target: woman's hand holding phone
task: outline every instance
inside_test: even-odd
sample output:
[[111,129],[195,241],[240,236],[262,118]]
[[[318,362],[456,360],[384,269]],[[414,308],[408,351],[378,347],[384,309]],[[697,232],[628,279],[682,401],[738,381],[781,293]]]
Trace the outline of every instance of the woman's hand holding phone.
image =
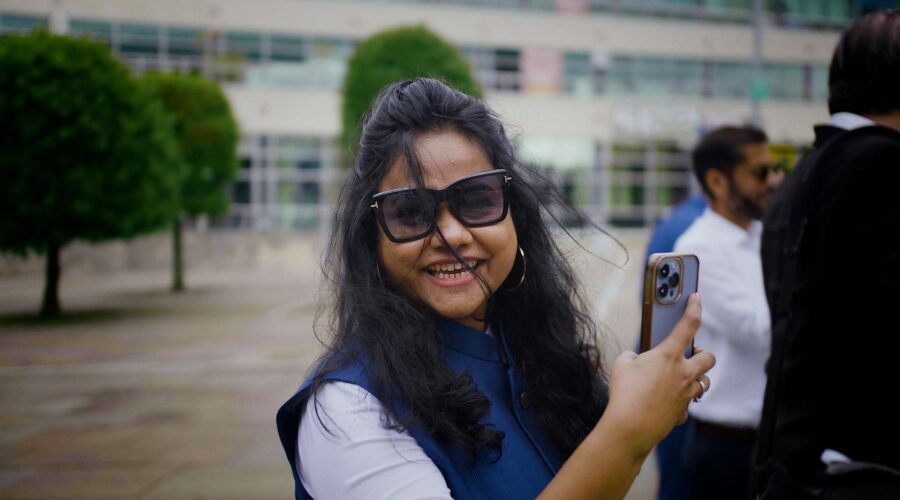
[[[683,354],[690,347],[700,323],[700,297],[696,293],[690,296],[684,313],[668,335],[654,348],[640,355],[630,352],[623,353],[614,361],[609,380],[609,402],[603,415],[592,431],[570,457],[539,498],[624,498],[647,456],[656,444],[677,424],[685,420],[689,402],[703,393],[698,381],[714,365],[715,359],[711,353],[698,351],[690,359]],[[605,473],[597,474],[598,469]]]
[[654,348],[640,355],[627,351],[616,359],[611,370],[609,384],[610,400],[603,419],[611,418],[631,438],[627,439],[635,445],[634,452],[646,456],[658,442],[668,434],[674,426],[685,421],[688,405],[692,399],[703,395],[703,389],[698,381],[702,379],[704,387],[709,388],[709,380],[705,374],[715,365],[715,358],[712,353],[696,349],[692,358],[684,357],[685,350],[689,349],[700,323],[701,307],[699,294],[694,293],[689,298],[685,312],[669,334]]

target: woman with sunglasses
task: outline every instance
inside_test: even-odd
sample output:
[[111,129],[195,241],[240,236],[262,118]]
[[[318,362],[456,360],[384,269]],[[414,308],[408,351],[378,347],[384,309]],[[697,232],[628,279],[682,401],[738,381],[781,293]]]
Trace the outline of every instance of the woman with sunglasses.
[[688,403],[703,393],[714,357],[706,351],[687,359],[682,355],[699,325],[699,298],[693,297],[684,318],[660,347],[642,355],[622,354],[605,378],[594,325],[577,293],[575,276],[540,214],[553,191],[517,161],[499,120],[483,103],[432,79],[415,79],[392,85],[381,92],[363,123],[358,156],[338,202],[335,229],[325,266],[334,287],[332,341],[298,392],[279,410],[278,429],[294,474],[297,498],[534,498],[540,495],[562,498],[622,498],[654,445],[685,417]]

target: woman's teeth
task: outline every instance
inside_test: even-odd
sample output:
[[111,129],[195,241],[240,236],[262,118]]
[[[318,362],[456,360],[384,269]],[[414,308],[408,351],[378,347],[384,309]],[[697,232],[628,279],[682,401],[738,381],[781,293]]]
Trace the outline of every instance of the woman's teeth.
[[[456,262],[455,263],[439,264],[435,264],[428,267],[427,271],[438,279],[447,280],[458,279],[465,273],[469,272],[467,268],[462,263]],[[478,261],[467,261],[466,265],[470,268],[474,269],[478,265]]]

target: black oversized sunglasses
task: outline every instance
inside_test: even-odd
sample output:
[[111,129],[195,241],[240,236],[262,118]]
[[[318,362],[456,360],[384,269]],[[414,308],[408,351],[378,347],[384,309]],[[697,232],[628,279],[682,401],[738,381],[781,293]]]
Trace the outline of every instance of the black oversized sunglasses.
[[378,222],[389,239],[395,243],[411,241],[425,237],[434,230],[440,206],[446,200],[450,212],[463,224],[469,227],[481,227],[494,224],[504,219],[508,212],[509,204],[506,193],[512,179],[503,168],[479,173],[463,178],[440,190],[414,187],[400,188],[378,193],[373,196],[371,207],[375,212]]

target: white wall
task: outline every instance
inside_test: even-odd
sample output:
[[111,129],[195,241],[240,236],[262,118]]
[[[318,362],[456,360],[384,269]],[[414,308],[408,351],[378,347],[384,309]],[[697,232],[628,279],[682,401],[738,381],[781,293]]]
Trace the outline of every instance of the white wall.
[[229,86],[224,89],[240,126],[242,134],[273,134],[332,137],[338,135],[340,130],[340,95],[334,91],[289,90],[254,89],[237,86]]

